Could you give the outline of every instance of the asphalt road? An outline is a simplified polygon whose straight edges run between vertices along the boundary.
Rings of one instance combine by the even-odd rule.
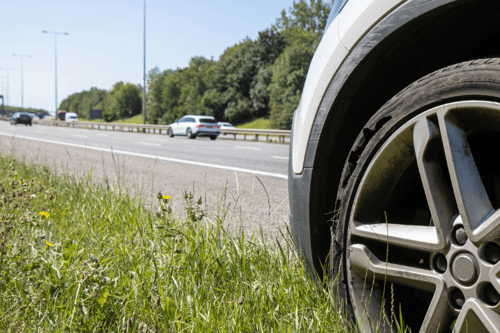
[[[150,205],[154,205],[157,192],[172,195],[175,215],[183,217],[184,205],[182,195],[183,191],[193,192],[195,196],[203,198],[203,208],[212,220],[225,214],[225,222],[233,228],[241,228],[250,234],[261,230],[265,236],[273,237],[279,234],[288,219],[289,208],[288,203],[286,175],[289,145],[225,140],[211,140],[203,138],[192,140],[182,137],[169,138],[165,135],[91,130],[37,125],[29,126],[20,125],[14,126],[0,120],[0,146],[3,154],[9,154],[33,163],[50,167],[55,172],[68,173],[75,177],[88,177],[91,171],[93,182],[111,182],[114,186],[128,189],[134,195],[139,195]]]

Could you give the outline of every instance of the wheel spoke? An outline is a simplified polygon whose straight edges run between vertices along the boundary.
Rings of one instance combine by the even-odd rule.
[[[391,282],[411,287],[417,289],[432,292],[445,288],[443,280],[431,271],[418,268],[390,263],[386,263],[379,260],[365,245],[359,244],[355,244],[351,246],[350,261],[354,269],[359,276],[367,276],[367,281],[375,275],[375,279],[384,279],[388,282]]]
[[[452,320],[451,314],[448,308],[448,296],[447,289],[443,283],[438,285],[435,292],[421,327],[420,332],[427,332],[431,333],[438,332],[443,332],[448,330]]]
[[[439,240],[438,244],[439,246],[438,250],[444,249],[449,243],[450,223],[452,219],[458,212],[452,191],[446,183],[445,177],[439,162],[439,154],[442,150],[442,143],[439,128],[433,122],[426,118],[422,118],[415,126],[413,136],[416,158],[419,171],[426,197]]]
[[[500,210],[497,210],[492,214],[481,224],[473,231],[473,236],[472,241],[478,241],[485,242],[500,237]]]
[[[477,300],[470,299],[465,304],[458,317],[455,325],[454,332],[460,333],[473,332],[500,333],[500,315],[492,310],[482,305]]]
[[[464,224],[464,228],[473,242],[479,242],[483,236],[476,234],[476,230],[494,211],[483,184],[472,155],[467,139],[467,134],[462,129],[458,121],[452,117],[451,112],[445,110],[439,113],[439,126],[449,172],[458,208]]]
[[[435,227],[410,225],[374,223],[375,224],[365,224],[354,222],[351,229],[352,235],[354,235],[383,242],[388,242],[389,244],[426,252],[433,251],[441,249],[442,245],[441,243]]]

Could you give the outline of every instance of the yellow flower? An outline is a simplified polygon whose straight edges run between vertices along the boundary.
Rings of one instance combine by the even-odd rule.
[[[40,214],[38,215],[45,217],[45,218],[49,218],[50,214],[47,212],[43,211],[38,213]]]
[[[45,241],[48,246],[53,247],[55,246],[51,243],[47,241]]]
[[[166,195],[162,195],[162,199],[165,200],[170,200],[171,198],[171,196]]]

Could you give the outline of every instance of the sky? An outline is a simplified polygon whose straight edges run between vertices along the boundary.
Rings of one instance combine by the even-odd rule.
[[[42,108],[52,112],[55,108],[55,36],[41,31],[65,32],[69,35],[57,35],[57,62],[58,104],[70,94],[96,87],[109,90],[117,81],[143,83],[143,48],[144,2],[140,0],[26,0],[0,0],[0,67],[15,69],[8,71],[0,69],[0,90],[9,105],[21,106],[21,73],[24,78],[23,107]],[[146,67],[147,71],[157,66],[162,70],[187,66],[192,56],[203,56],[217,60],[226,48],[235,44],[247,37],[255,39],[259,32],[271,26],[281,14],[282,9],[287,9],[293,4],[293,0],[254,0],[250,1],[234,0],[180,0],[176,1],[160,0],[146,0]],[[13,54],[32,56],[22,58]]]

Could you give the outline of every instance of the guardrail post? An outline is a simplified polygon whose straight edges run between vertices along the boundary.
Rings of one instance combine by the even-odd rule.
[[[246,132],[244,135],[244,140],[246,140]]]
[[[257,142],[258,140],[258,134],[255,134],[255,138]]]

